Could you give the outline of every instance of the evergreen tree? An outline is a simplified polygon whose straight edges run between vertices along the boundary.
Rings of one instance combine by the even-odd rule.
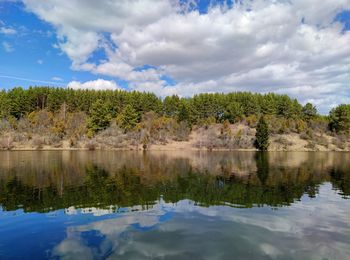
[[[13,88],[13,89],[9,91],[7,96],[9,101],[9,109],[11,116],[12,116],[18,119],[30,112],[32,112],[28,107],[28,101],[27,96],[29,95],[25,95],[29,92],[21,88]]]
[[[303,106],[302,110],[302,114],[304,119],[309,120],[315,118],[317,115],[317,111],[316,107],[311,104],[312,103],[308,103],[304,106]]]
[[[266,151],[268,149],[269,143],[269,134],[268,125],[266,121],[263,116],[261,116],[258,122],[256,130],[256,148],[262,151]]]
[[[127,131],[132,130],[136,125],[139,121],[139,116],[137,112],[131,105],[127,105],[123,110],[117,117],[117,124],[122,128]]]
[[[179,122],[186,121],[188,122],[189,120],[189,113],[188,109],[185,104],[181,104],[179,110],[179,112],[177,118]]]
[[[163,102],[163,109],[164,113],[166,116],[175,117],[178,115],[180,106],[181,106],[181,102],[180,98],[176,95],[172,95],[172,96],[166,96]]]
[[[106,102],[103,102],[103,100],[99,99],[97,101],[93,103],[90,109],[90,115],[88,121],[88,125],[89,133],[92,134],[105,129],[109,126],[112,118],[111,113],[111,107],[110,103]]]
[[[235,102],[231,102],[227,107],[224,113],[224,117],[227,121],[228,119],[230,123],[235,123],[241,119],[242,119],[244,111],[240,103],[233,101]]]
[[[277,95],[272,93],[268,93],[261,97],[261,99],[262,99],[260,103],[261,105],[261,112],[266,115],[276,115],[277,113]]]
[[[10,112],[9,110],[10,108],[9,101],[5,91],[3,89],[0,93],[0,120],[8,116]]]
[[[344,132],[349,134],[350,132],[350,105],[348,105],[342,104],[331,110],[329,118],[330,118],[330,128],[338,132]]]

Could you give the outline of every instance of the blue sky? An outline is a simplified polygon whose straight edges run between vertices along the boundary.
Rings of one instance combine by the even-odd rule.
[[[322,112],[340,103],[350,103],[350,58],[350,0],[303,1],[299,0],[285,1],[262,0],[250,1],[225,1],[147,0],[91,1],[73,0],[69,2],[54,0],[41,1],[37,0],[9,1],[0,0],[0,88],[6,89],[18,86],[43,85],[79,88],[120,88],[154,92],[161,96],[172,94],[187,96],[203,92],[228,92],[233,91],[276,92],[290,95],[297,98],[302,102],[313,102]]]
[[[11,88],[17,86],[26,87],[32,85],[64,86],[70,81],[76,79],[83,81],[91,80],[97,77],[87,72],[74,71],[70,69],[70,60],[59,48],[55,47],[57,40],[54,27],[48,23],[39,19],[35,14],[26,11],[23,3],[19,2],[0,2],[0,18],[5,28],[12,28],[18,32],[14,34],[0,34],[1,43],[7,43],[12,50],[6,50],[2,44],[0,51],[0,88]],[[14,78],[24,78],[22,80]],[[8,76],[9,78],[1,77]]]

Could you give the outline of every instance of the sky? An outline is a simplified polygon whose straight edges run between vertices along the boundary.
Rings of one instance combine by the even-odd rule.
[[[247,91],[263,93],[273,92],[297,98],[301,103],[312,102],[324,115],[337,104],[350,103],[350,0],[170,0],[45,0],[0,0],[0,89],[8,89],[17,86],[25,87],[39,85],[94,89],[118,89],[150,91],[162,97],[174,94],[185,97],[200,93]]]

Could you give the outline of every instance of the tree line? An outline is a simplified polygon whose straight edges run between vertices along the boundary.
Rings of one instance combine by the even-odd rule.
[[[201,120],[209,118],[213,118],[218,122],[222,122],[228,120],[233,123],[247,116],[260,114],[271,115],[276,115],[288,118],[308,118],[316,116],[317,112],[314,106],[310,104],[303,106],[295,99],[292,99],[286,95],[280,95],[272,93],[265,94],[261,94],[246,92],[238,92],[225,94],[221,93],[210,94],[206,93],[195,95],[190,98],[181,98],[176,95],[165,97],[163,100],[152,93],[134,91],[130,92],[121,90],[104,90],[100,91],[88,90],[76,90],[65,88],[39,87],[30,87],[26,89],[18,87],[6,91],[4,90],[0,92],[0,115],[2,118],[11,116],[18,119],[34,111],[39,110],[46,109],[52,112],[59,111],[62,105],[65,104],[69,112],[78,112],[82,111],[88,114],[94,113],[91,108],[102,107],[107,110],[111,117],[115,117],[119,114],[129,105],[138,114],[139,119],[143,113],[151,111],[181,120],[187,120],[192,123],[197,123]]]
[[[247,92],[219,93],[204,93],[195,95],[191,97],[180,97],[176,95],[168,96],[162,99],[153,93],[147,92],[116,90],[75,90],[67,88],[37,87],[30,87],[26,89],[18,87],[9,90],[1,90],[0,95],[0,119],[14,125],[13,129],[18,128],[16,123],[25,118],[29,122],[30,126],[39,128],[50,122],[50,129],[60,137],[65,136],[70,132],[75,132],[79,136],[86,133],[90,137],[107,128],[114,122],[125,132],[134,131],[137,127],[147,128],[151,133],[156,128],[158,135],[163,135],[157,130],[162,129],[166,132],[171,128],[184,133],[185,127],[190,129],[195,125],[208,125],[216,123],[229,124],[244,121],[251,127],[256,128],[260,117],[264,117],[270,126],[270,130],[282,134],[292,128],[299,133],[305,132],[305,135],[311,135],[307,127],[317,124],[327,125],[327,130],[343,134],[350,134],[350,105],[343,104],[331,110],[328,117],[319,115],[314,105],[310,103],[303,105],[288,96],[271,93],[263,94]],[[266,127],[262,121],[262,130],[266,132]],[[22,123],[22,129],[27,124]],[[150,138],[146,136],[142,139]]]

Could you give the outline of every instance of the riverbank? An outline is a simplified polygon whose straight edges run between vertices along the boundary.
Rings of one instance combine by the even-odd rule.
[[[130,136],[119,131],[113,131],[103,132],[91,138],[83,137],[79,139],[59,139],[51,140],[49,136],[38,135],[34,135],[29,138],[20,137],[20,133],[13,132],[4,134],[0,139],[0,144],[1,150],[18,150],[22,151],[29,150],[130,150],[169,151],[194,151],[198,150],[221,151],[257,151],[254,145],[255,139],[255,129],[244,124],[233,124],[229,126],[229,134],[223,133],[221,124],[215,124],[205,127],[194,127],[186,140],[176,140],[164,138],[160,141],[154,142],[145,142],[141,136]],[[350,151],[350,140],[346,137],[333,136],[329,133],[317,132],[311,137],[310,137],[295,132],[286,134],[270,134],[268,151]]]

